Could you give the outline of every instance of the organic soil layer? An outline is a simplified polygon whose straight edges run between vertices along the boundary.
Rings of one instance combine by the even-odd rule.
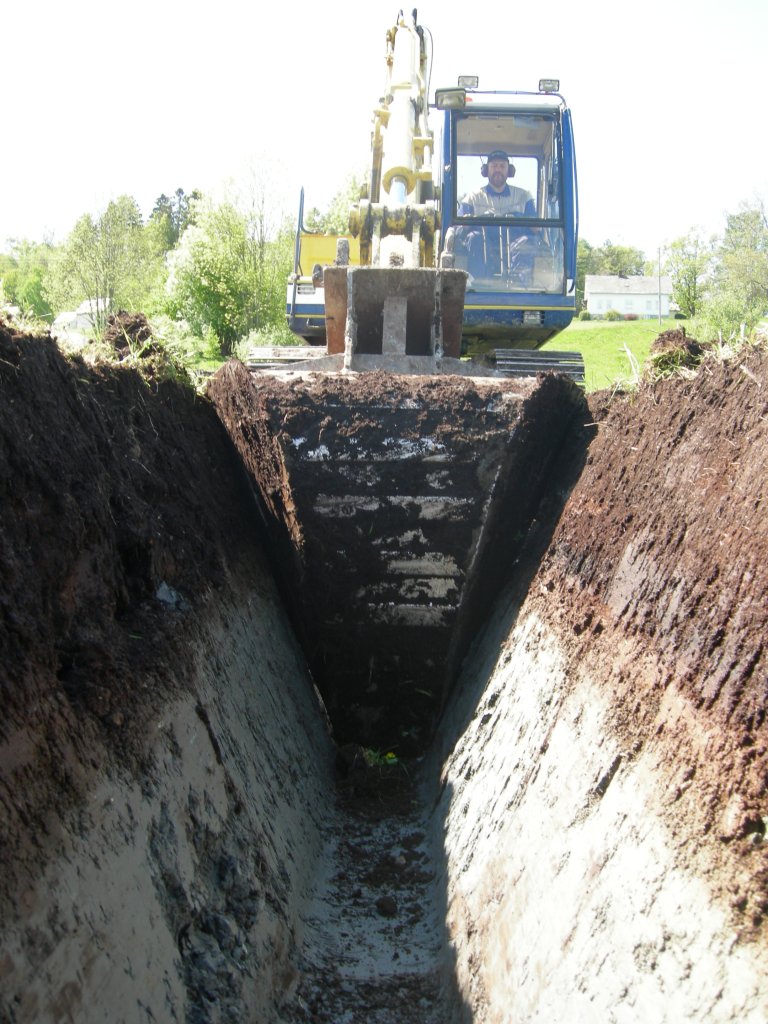
[[[506,585],[473,643],[425,760],[393,764],[353,747],[337,752],[305,661],[282,609],[266,552],[271,543],[241,464],[210,402],[155,371],[66,360],[49,339],[23,337],[4,325],[0,329],[0,700],[0,905],[5,933],[0,961],[0,1019],[16,1022],[77,1020],[449,1022],[617,1020],[761,1022],[768,1018],[768,905],[766,663],[768,357],[761,348],[726,361],[706,360],[695,378],[663,381],[630,397],[594,395],[588,416],[568,434]]]

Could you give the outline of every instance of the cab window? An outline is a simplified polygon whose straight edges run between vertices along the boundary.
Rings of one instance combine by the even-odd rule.
[[[540,219],[558,219],[560,214],[558,149],[556,143],[556,124],[553,117],[535,113],[465,115],[457,120],[456,143],[456,184],[457,208],[455,214],[458,218],[474,215],[465,199],[488,185],[488,179],[482,172],[489,154],[498,151],[507,153],[514,172],[507,178],[507,185],[525,191],[533,201],[533,215]]]

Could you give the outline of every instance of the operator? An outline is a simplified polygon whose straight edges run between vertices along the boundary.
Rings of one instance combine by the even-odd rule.
[[[507,183],[508,178],[514,177],[515,169],[506,153],[500,150],[495,150],[488,155],[487,160],[481,171],[483,177],[488,177],[488,184],[464,197],[459,207],[459,216],[517,216],[536,217],[536,212],[533,198],[527,190]]]
[[[521,264],[520,253],[535,233],[535,229],[523,228],[466,226],[457,228],[454,237],[455,250],[469,253],[469,273],[476,277],[505,276]],[[489,180],[487,185],[465,196],[459,205],[458,216],[499,217],[536,217],[535,203],[531,195],[526,189],[508,184],[507,179],[514,176],[515,168],[505,151],[495,150],[489,153],[480,173]]]

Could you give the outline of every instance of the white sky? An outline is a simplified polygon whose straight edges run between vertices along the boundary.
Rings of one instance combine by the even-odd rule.
[[[147,217],[157,196],[180,188],[216,193],[228,182],[256,172],[273,182],[276,199],[293,213],[303,183],[308,205],[324,207],[352,171],[362,171],[367,162],[371,113],[384,85],[384,36],[399,8],[388,0],[332,0],[264,5],[233,0],[197,5],[179,0],[137,0],[120,5],[99,0],[28,0],[7,5],[2,18],[3,156],[0,165],[0,249],[9,238],[63,241],[81,214],[100,212],[118,194],[133,194]],[[698,225],[708,233],[722,232],[726,214],[759,197],[768,203],[768,131],[765,100],[768,51],[768,0],[650,0],[630,5],[612,0],[554,0],[492,4],[434,0],[419,6],[419,22],[431,30],[435,56],[431,88],[455,84],[457,74],[479,74],[481,88],[535,89],[540,77],[557,77],[573,113],[580,187],[581,236],[595,246],[607,241],[639,247],[651,259],[662,245]]]

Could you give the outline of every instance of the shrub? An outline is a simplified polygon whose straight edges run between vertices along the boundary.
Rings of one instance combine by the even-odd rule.
[[[590,312],[586,309],[579,312],[578,319],[581,321],[590,321],[592,317]]]
[[[604,314],[604,319],[610,321],[617,321],[622,319],[622,314],[616,310],[610,309]]]
[[[632,313],[624,314],[623,319],[626,321],[634,321],[638,319],[638,314]]]
[[[745,333],[750,333],[761,319],[763,305],[757,302],[750,308],[736,296],[723,291],[705,304],[691,323],[691,331],[695,330],[698,336],[705,341],[727,343],[740,338],[743,322]]]

